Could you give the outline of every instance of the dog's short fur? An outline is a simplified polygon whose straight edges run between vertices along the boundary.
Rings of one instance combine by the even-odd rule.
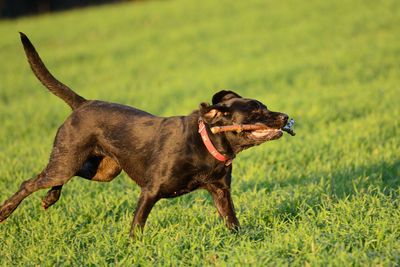
[[[266,106],[259,101],[242,97],[231,91],[220,91],[213,96],[211,105],[202,103],[199,109],[186,116],[166,117],[158,117],[137,109],[123,105],[93,100],[87,100],[77,94],[54,78],[47,69],[27,37],[21,32],[21,38],[28,60],[35,75],[50,91],[65,101],[74,111],[58,129],[48,165],[37,176],[22,183],[19,190],[0,207],[0,221],[4,221],[17,207],[25,197],[40,189],[51,188],[41,203],[46,210],[59,199],[62,188],[74,175],[95,181],[109,182],[123,170],[142,188],[131,228],[131,235],[138,229],[142,229],[153,206],[160,198],[173,198],[201,188],[210,192],[219,213],[226,222],[229,229],[238,229],[239,223],[235,214],[230,191],[232,166],[217,160],[208,152],[198,132],[198,120],[204,121],[211,140],[219,152],[232,159],[242,150],[282,136],[281,128],[287,123],[288,116],[282,113],[269,111]],[[278,130],[268,134],[254,134],[249,131],[212,134],[209,129],[214,125],[252,124],[256,123],[265,125]]]

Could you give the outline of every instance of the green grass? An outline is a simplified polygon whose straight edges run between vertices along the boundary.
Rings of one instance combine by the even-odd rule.
[[[49,68],[61,80],[89,99],[99,99],[128,104],[162,116],[188,114],[202,102],[210,100],[213,93],[221,89],[230,88],[245,96],[260,99],[272,109],[286,112],[297,120],[297,137],[288,136],[241,153],[234,162],[232,192],[242,229],[239,234],[230,234],[219,219],[208,193],[199,191],[171,200],[161,200],[150,214],[145,235],[128,245],[128,234],[139,189],[124,173],[108,185],[75,178],[65,186],[61,199],[55,206],[43,213],[39,202],[45,191],[38,192],[27,198],[9,219],[0,226],[0,264],[17,266],[88,265],[145,265],[174,266],[178,265],[257,266],[269,265],[354,266],[376,265],[391,266],[400,264],[400,105],[400,1],[395,1],[214,1],[172,1],[131,3],[98,7],[8,21],[0,21],[0,202],[14,193],[21,182],[37,174],[46,164],[56,130],[70,112],[66,104],[46,91],[35,78],[28,66],[16,31],[22,31],[28,34]]]

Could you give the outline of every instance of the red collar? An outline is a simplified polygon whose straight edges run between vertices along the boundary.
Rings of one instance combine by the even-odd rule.
[[[202,140],[208,151],[214,158],[220,161],[225,162],[225,165],[228,166],[232,163],[232,160],[218,152],[218,151],[212,143],[208,135],[208,133],[205,125],[203,121],[201,120],[199,120],[199,128],[198,132],[200,133]]]

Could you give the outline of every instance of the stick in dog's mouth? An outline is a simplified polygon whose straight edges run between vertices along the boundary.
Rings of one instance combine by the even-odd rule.
[[[243,131],[257,131],[268,130],[275,131],[280,130],[286,132],[292,136],[295,136],[295,131],[294,133],[293,127],[295,122],[294,119],[290,119],[288,122],[282,129],[268,128],[266,126],[258,124],[237,124],[225,126],[217,126],[211,127],[211,131],[213,134],[230,131],[235,131],[239,133]]]

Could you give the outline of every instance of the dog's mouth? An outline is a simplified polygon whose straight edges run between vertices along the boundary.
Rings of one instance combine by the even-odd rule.
[[[280,138],[283,134],[283,132],[286,132],[293,136],[295,135],[293,129],[294,121],[292,118],[290,121],[280,122],[274,125],[267,125],[263,123],[253,123],[237,124],[221,126],[215,126],[210,129],[213,134],[224,132],[235,132],[243,137],[243,136],[249,139],[260,143],[263,142]]]
[[[283,131],[281,129],[269,128],[267,129],[262,129],[249,131],[245,131],[246,137],[252,139],[256,141],[261,141],[265,142],[266,141],[275,140],[279,138],[283,135]]]
[[[259,124],[262,129],[258,129],[247,131],[245,131],[247,137],[258,141],[267,141],[279,139],[283,134],[283,132],[286,132],[294,137],[295,133],[293,129],[294,123],[295,123],[293,119],[290,119],[284,126],[280,127],[276,127],[271,128],[265,125],[263,125]]]

